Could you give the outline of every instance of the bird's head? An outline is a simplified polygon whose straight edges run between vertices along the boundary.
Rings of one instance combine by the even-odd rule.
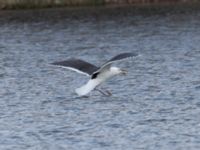
[[[119,75],[117,74],[126,75],[128,72],[126,70],[115,67],[111,67],[111,70],[114,75]]]

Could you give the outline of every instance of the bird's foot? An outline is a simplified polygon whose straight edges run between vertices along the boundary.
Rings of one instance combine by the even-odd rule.
[[[106,92],[108,96],[112,96],[112,93],[108,90],[104,91]]]
[[[88,95],[85,95],[81,96],[81,98],[89,98],[89,96]]]
[[[107,90],[103,91],[102,89],[97,89],[96,87],[97,92],[98,91],[105,96],[111,96],[113,94],[111,92]]]

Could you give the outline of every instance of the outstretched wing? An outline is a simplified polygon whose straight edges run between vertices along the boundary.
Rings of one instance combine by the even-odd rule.
[[[61,61],[52,63],[52,65],[55,65],[60,66],[64,68],[72,70],[82,74],[84,74],[88,76],[92,75],[93,73],[99,69],[100,68],[96,66],[80,59],[70,58],[72,59],[69,59],[65,61]]]
[[[138,56],[138,54],[136,53],[123,53],[119,54],[115,56],[102,65],[97,71],[92,74],[92,78],[95,78],[98,74],[104,70],[109,69],[110,69],[110,68],[112,64],[112,63],[124,60],[130,58]]]
[[[119,61],[129,58],[131,58],[139,55],[136,53],[122,53],[120,54],[115,56],[106,62],[104,65],[115,62],[115,61]]]

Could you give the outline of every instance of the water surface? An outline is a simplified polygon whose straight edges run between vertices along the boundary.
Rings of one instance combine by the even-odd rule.
[[[86,9],[66,10],[62,9],[50,10],[5,11],[0,13],[0,149],[4,150],[28,150],[42,150],[46,149],[59,150],[73,150],[88,149],[97,150],[104,149],[108,150],[135,149],[167,150],[171,149],[200,150],[200,50],[200,10],[191,8],[157,9],[116,8],[110,9],[100,9]],[[99,65],[120,52],[137,52],[142,55],[134,60],[115,65],[129,69],[129,73],[126,77],[120,76],[112,79],[103,85],[103,87],[112,90],[113,97],[106,97],[97,92],[92,92],[88,98],[80,98],[75,95],[74,89],[85,83],[88,78],[79,74],[48,65],[53,62],[73,57],[77,57]]]

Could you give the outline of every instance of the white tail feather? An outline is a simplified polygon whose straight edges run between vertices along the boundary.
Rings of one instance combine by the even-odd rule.
[[[84,85],[79,88],[78,88],[74,91],[80,96],[86,95],[94,89],[94,88],[100,83],[96,81],[98,80],[93,79],[92,81],[92,79],[88,81],[87,84]]]

